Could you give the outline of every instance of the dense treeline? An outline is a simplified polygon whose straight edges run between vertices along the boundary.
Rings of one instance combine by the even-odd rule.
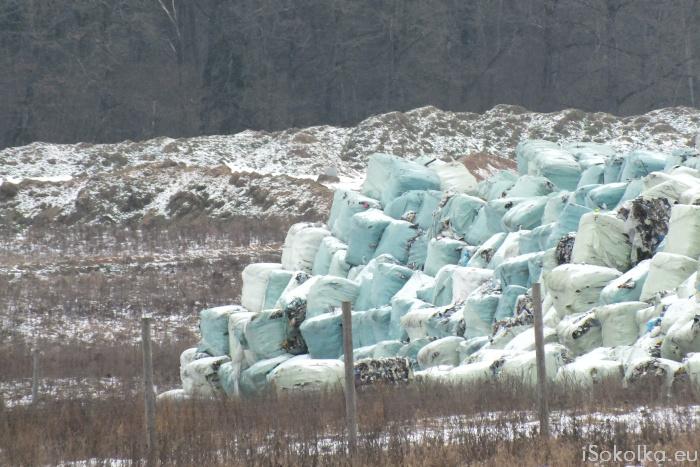
[[[0,148],[38,140],[60,142],[142,139],[158,135],[182,136],[232,132],[246,128],[276,129],[321,123],[348,124],[382,111],[403,110],[429,104],[448,109],[482,111],[498,103],[511,103],[542,111],[571,107],[628,114],[671,105],[696,105],[700,91],[697,77],[700,53],[700,0],[238,0],[2,0],[0,10]]]

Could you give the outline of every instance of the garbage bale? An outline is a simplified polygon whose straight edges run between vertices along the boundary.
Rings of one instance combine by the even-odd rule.
[[[274,308],[277,302],[295,274],[295,272],[282,269],[269,271],[267,286],[265,290],[265,295],[262,310]],[[305,278],[305,273],[303,273]]]
[[[640,301],[641,292],[648,275],[651,259],[648,259],[641,262],[618,278],[613,280],[602,289],[599,301],[603,304],[610,304],[623,302]]]
[[[505,359],[498,373],[499,378],[508,379],[521,382],[529,387],[533,387],[537,385],[537,374],[536,351],[525,352]],[[545,372],[548,380],[553,381],[560,368],[573,361],[570,354],[566,348],[559,344],[548,344],[544,346],[545,362]]]
[[[505,213],[502,219],[503,226],[505,230],[512,232],[520,230],[530,230],[540,226],[545,206],[548,200],[547,196],[541,196],[532,198],[525,202],[520,203]]]
[[[610,381],[622,381],[624,374],[624,368],[621,362],[609,359],[602,359],[595,350],[594,350],[559,368],[558,372],[555,379],[555,383],[585,388],[589,388],[595,385]]]
[[[442,267],[449,264],[456,265],[460,259],[462,248],[467,245],[462,241],[443,237],[436,239],[431,239],[428,244],[426,261],[423,269],[425,273],[434,277]]]
[[[290,303],[300,298],[305,299],[309,289],[313,282],[318,280],[318,277],[311,277],[308,273],[301,271],[292,272],[292,276],[288,283],[280,295],[280,297],[272,308],[285,308]],[[308,280],[313,278],[313,281],[307,284]],[[296,290],[301,287],[301,290]]]
[[[353,280],[360,285],[360,291],[355,303],[354,308],[358,310],[365,310],[385,304],[383,303],[377,303],[376,297],[372,296],[372,285],[377,274],[378,265],[384,263],[398,265],[396,259],[389,255],[382,255],[372,259],[355,277],[352,277],[352,270],[348,275],[348,279]]]
[[[262,311],[265,300],[265,296],[270,274],[276,270],[282,269],[282,265],[278,263],[252,263],[245,267],[242,272],[242,285],[241,304],[250,311],[255,312]]]
[[[196,347],[187,349],[181,353],[180,358],[180,375],[181,381],[184,385],[184,368],[189,364],[196,360],[204,358],[210,357],[210,355],[206,353],[202,352]]]
[[[326,236],[321,242],[313,262],[312,273],[314,275],[324,275],[329,273],[329,271],[332,259],[336,252],[347,249],[347,244],[332,236]]]
[[[447,264],[442,267],[436,275],[433,290],[433,294],[430,302],[438,306],[442,306],[447,305],[453,302],[453,298],[452,294],[453,290],[453,278],[454,271],[458,270],[459,266],[450,264]]]
[[[396,340],[386,340],[378,342],[374,346],[373,358],[384,358],[397,357],[400,350],[404,345],[404,343],[400,341]]]
[[[424,337],[416,339],[411,339],[409,343],[406,344],[400,348],[397,356],[407,358],[412,368],[418,368],[417,355],[420,350],[425,346],[431,342],[435,341],[437,339],[433,337]]]
[[[515,150],[519,173],[545,177],[558,187],[565,190],[574,190],[581,175],[581,167],[572,154],[549,142],[538,140],[529,140],[519,143]]]
[[[412,371],[408,359],[404,357],[393,357],[389,358],[370,358],[358,360],[354,364],[354,370],[355,384],[362,386],[377,384],[405,384],[409,382],[412,376]]]
[[[364,318],[368,322],[372,335],[372,341],[373,343],[387,340],[391,338],[390,328],[392,307],[389,305],[371,309],[366,311]]]
[[[559,323],[556,330],[559,338],[559,342],[571,350],[574,355],[582,355],[589,352],[594,349],[603,345],[602,334],[602,326],[594,311],[570,315],[563,318]]]
[[[638,149],[631,152],[624,157],[624,161],[621,167],[619,180],[622,181],[637,179],[656,171],[662,171],[666,163],[666,155],[659,152]]]
[[[700,257],[700,206],[676,205],[672,207],[666,244],[664,252],[678,254],[694,258]]]
[[[548,179],[546,177],[533,175],[522,175],[516,182],[507,192],[507,197],[523,197],[527,198],[535,196],[544,196],[557,191],[557,187]]]
[[[562,144],[562,149],[572,154],[583,170],[594,166],[598,166],[605,163],[606,160],[615,156],[616,152],[614,148],[605,144],[590,142],[573,142]]]
[[[488,265],[488,269],[495,269],[506,260],[517,257],[517,256],[521,255],[520,246],[520,239],[522,235],[522,232],[510,232],[501,245],[494,253]]]
[[[595,189],[606,185],[586,185],[576,189],[576,190],[569,195],[569,203],[574,204],[582,205],[586,206],[586,201],[590,192]]]
[[[684,369],[682,364],[678,362],[661,358],[647,357],[649,358],[638,359],[628,364],[626,368],[624,380],[625,385],[629,386],[636,385],[642,385],[647,386],[651,385],[663,387],[669,391],[672,387],[676,378],[684,374]]]
[[[564,208],[569,204],[569,198],[571,193],[567,191],[562,191],[549,196],[542,215],[542,224],[548,224],[558,221]]]
[[[402,318],[413,310],[424,308],[432,308],[433,305],[417,298],[394,298],[392,301],[392,308],[389,334],[391,338],[395,339],[406,340],[408,335],[402,323]]]
[[[424,232],[420,235],[414,238],[409,247],[409,252],[407,261],[407,265],[415,269],[423,269],[427,258],[427,252],[429,240],[428,234]]]
[[[613,183],[606,185],[599,186],[590,190],[586,196],[585,205],[586,206],[592,209],[600,209],[605,210],[612,209],[617,206],[626,191],[629,182],[621,182],[619,183]]]
[[[527,293],[527,288],[519,285],[509,285],[503,288],[501,296],[499,300],[494,319],[498,321],[514,316],[516,302],[519,296]]]
[[[267,375],[275,368],[282,363],[292,358],[292,354],[283,354],[276,357],[259,361],[242,371],[239,378],[239,388],[240,392],[243,396],[250,397],[263,393],[267,386]]]
[[[488,269],[471,267],[456,267],[450,270],[451,276],[452,288],[451,293],[452,303],[459,303],[465,301],[470,294],[484,283],[492,280],[494,276],[494,271]],[[437,276],[441,276],[440,272]]]
[[[371,282],[371,308],[374,308],[390,304],[392,298],[407,282],[411,277],[414,271],[404,266],[400,265],[384,262],[378,264]]]
[[[503,349],[515,338],[532,327],[532,326],[517,325],[515,326],[504,326],[500,324],[490,337],[490,342],[488,348],[495,349]]]
[[[488,201],[499,198],[505,197],[508,190],[514,186],[518,179],[518,174],[508,171],[499,171],[478,183],[477,193],[479,197]]]
[[[597,304],[602,289],[611,281],[622,275],[615,269],[591,265],[565,264],[556,267],[548,275],[544,276],[544,282],[547,289],[552,298],[553,304],[559,316],[563,317],[570,314],[581,313],[589,310]]]
[[[673,174],[668,174],[660,172],[655,172],[643,178],[643,187],[640,194],[646,198],[663,198],[667,200],[672,204],[678,203],[681,199],[686,191],[691,190],[696,190],[700,185],[700,180],[698,180],[696,173],[690,174],[685,173],[675,170]]]
[[[231,313],[240,312],[246,312],[245,308],[235,305],[230,305],[205,309],[200,312],[200,322],[199,326],[201,335],[201,339],[198,347],[199,351],[207,353],[212,356],[223,356],[229,354],[228,320]]]
[[[582,216],[571,254],[571,262],[610,267],[624,272],[630,269],[631,244],[625,230],[625,225],[624,221],[611,214],[602,214],[593,212]]]
[[[562,211],[551,233],[546,246],[550,248],[556,245],[563,236],[578,230],[580,220],[583,215],[592,211],[590,208],[576,204],[567,204]]]
[[[558,241],[554,250],[557,264],[558,265],[570,263],[572,262],[572,258],[573,250],[575,244],[577,233],[572,232],[562,236]]]
[[[239,369],[243,369],[254,363],[257,357],[249,347],[248,343],[245,337],[245,329],[251,319],[257,315],[257,313],[249,312],[238,312],[229,315],[228,324],[229,354],[233,364],[237,366]]]
[[[441,365],[449,365],[456,366],[460,363],[459,358],[458,345],[465,340],[457,336],[449,336],[431,342],[422,347],[417,356],[418,363],[421,369],[425,369]]]
[[[358,213],[364,212],[370,209],[381,209],[381,204],[376,200],[355,192],[347,190],[337,190],[334,199],[329,222],[333,236],[346,243],[350,237],[351,233],[351,221],[353,216]],[[336,211],[336,204],[339,206]],[[338,214],[334,217],[335,211]],[[336,197],[338,198],[336,203]]]
[[[577,188],[588,185],[597,184],[599,185],[604,183],[604,163],[593,165],[585,169],[584,169],[577,185]]]
[[[459,359],[460,362],[463,362],[470,356],[481,349],[489,343],[489,336],[480,336],[474,338],[468,339],[461,342],[458,347]]]
[[[696,292],[696,285],[698,281],[698,273],[696,272],[691,275],[691,276],[678,286],[676,290],[676,294],[680,299],[689,298],[695,296]],[[700,302],[700,298],[698,301]]]
[[[680,361],[690,353],[700,352],[700,307],[698,307],[698,313],[690,319],[683,321],[678,321],[671,326],[661,346],[661,357],[672,360]]]
[[[224,394],[220,382],[218,371],[220,366],[230,361],[229,356],[217,356],[215,357],[206,357],[195,360],[185,366],[182,371],[182,379],[183,389],[186,395],[197,397],[218,397]]]
[[[463,193],[471,193],[477,191],[478,185],[476,178],[469,171],[463,163],[455,161],[447,163],[434,163],[430,165],[440,179],[440,190],[444,192]]]
[[[618,203],[618,205],[614,208],[617,209],[623,206],[628,202],[640,196],[644,188],[643,180],[639,179],[627,182],[627,186],[625,191]]]
[[[330,231],[326,229],[324,225],[319,223],[308,223],[304,222],[295,224],[291,226],[288,232],[283,246],[281,262],[283,268],[292,271],[303,271],[311,274],[315,257],[322,240],[327,236],[331,235]]]
[[[342,390],[344,382],[344,364],[336,359],[311,359],[307,354],[289,359],[274,368],[267,376],[268,384],[279,393],[300,391],[325,391]]]
[[[188,400],[191,398],[185,393],[184,389],[173,389],[162,393],[157,395],[156,402],[161,403],[175,403]]]
[[[698,266],[698,262],[694,259],[686,256],[675,254],[662,252],[655,255],[652,259],[649,268],[649,272],[641,292],[640,300],[645,301],[651,299],[657,292],[673,290],[678,286],[697,270]]]
[[[426,230],[432,226],[433,222],[433,212],[438,208],[443,196],[440,191],[430,190],[425,191],[421,190],[411,190],[396,198],[384,207],[384,213],[395,219],[401,219],[408,220],[412,217],[412,222],[418,225],[421,229]]]
[[[319,279],[313,282],[308,291],[306,298],[306,318],[313,317],[333,310],[333,309],[341,306],[342,302],[346,301],[352,303],[355,301],[359,293],[359,287],[356,282],[346,279],[330,276],[321,276]]]
[[[503,216],[511,209],[523,202],[525,202],[530,198],[522,197],[515,198],[510,197],[491,200],[481,209],[480,209],[475,221],[469,229],[465,237],[465,241],[472,245],[479,245],[495,234],[504,230],[502,223]]]
[[[343,353],[342,326],[342,314],[338,311],[331,313],[325,313],[315,317],[307,319],[300,325],[300,332],[307,346],[309,355],[313,358],[336,358]]]
[[[371,209],[354,215],[352,219],[345,261],[349,264],[354,265],[366,264],[373,257],[382,235],[387,226],[392,222],[392,219],[381,211],[376,209]]]
[[[429,168],[415,162],[400,158],[393,155],[376,153],[369,156],[367,167],[367,175],[362,187],[362,193],[373,198],[380,200],[385,207],[390,202],[404,193],[413,190],[441,190],[441,181],[437,174]]]
[[[621,178],[620,177],[623,165],[625,161],[625,157],[621,155],[617,155],[609,158],[605,161],[604,172],[604,178],[603,183],[607,184],[619,182]]]
[[[374,257],[384,254],[389,254],[402,263],[407,263],[411,246],[416,238],[424,233],[419,229],[417,225],[403,220],[394,220],[387,226],[382,235],[378,245],[374,253]]]
[[[476,337],[491,334],[491,329],[495,316],[501,294],[501,290],[490,282],[486,282],[468,296],[463,308],[463,315],[466,328],[464,336],[468,338]]]
[[[496,268],[493,274],[497,282],[499,282],[502,288],[512,285],[527,287],[530,285],[529,265],[530,260],[542,255],[539,253],[528,253],[511,258],[504,261]]]
[[[641,196],[632,200],[628,208],[622,208],[618,211],[625,220],[625,228],[632,246],[631,260],[633,264],[652,257],[656,251],[658,246],[667,234],[671,207],[669,202],[665,198],[648,199]]]
[[[542,273],[545,263],[549,260],[556,262],[554,258],[556,250],[553,248],[534,255],[528,259],[528,273],[530,280],[530,284],[541,282]],[[554,264],[552,268],[556,266],[559,264]]]
[[[637,341],[638,335],[638,326],[636,320],[637,311],[648,308],[648,304],[641,302],[624,302],[615,304],[601,306],[593,309],[596,317],[601,324],[602,328],[602,345],[606,347],[613,347],[633,344]]]
[[[534,326],[529,326],[512,337],[504,346],[504,350],[515,352],[523,352],[535,350],[536,346]],[[558,338],[556,330],[550,327],[543,327],[543,340],[544,344],[554,344],[558,343]]]
[[[700,353],[690,353],[684,361],[684,365],[688,374],[691,386],[691,387],[696,395],[700,395]]]
[[[444,379],[452,385],[465,385],[470,386],[485,383],[494,380],[497,371],[492,362],[476,362],[457,366],[451,369]]]
[[[464,324],[461,304],[459,305],[449,305],[438,307],[435,312],[425,321],[425,326],[427,334],[434,337],[441,338],[449,336],[464,336]]]
[[[244,333],[246,341],[249,347],[255,354],[259,358],[271,358],[282,354],[286,352],[287,335],[287,319],[282,310],[268,310],[259,313],[251,319],[245,328]]]
[[[449,197],[444,205],[435,211],[434,216],[438,223],[436,228],[434,234],[441,234],[458,238],[462,238],[466,237],[480,210],[486,203],[482,200],[476,197],[460,193]]]
[[[489,264],[495,253],[505,240],[508,234],[504,232],[500,232],[491,236],[482,244],[478,248],[467,263],[467,267],[478,268],[486,268]]]
[[[343,278],[347,278],[351,267],[352,266],[345,261],[346,254],[346,250],[339,250],[332,257],[328,272],[328,275]]]

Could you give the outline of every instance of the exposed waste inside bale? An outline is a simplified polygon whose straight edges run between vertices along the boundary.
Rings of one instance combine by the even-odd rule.
[[[502,172],[480,182],[461,164],[413,161],[388,154],[371,155],[362,192],[337,189],[327,224],[300,223],[289,228],[280,263],[255,263],[244,268],[241,304],[217,307],[201,311],[201,343],[180,356],[183,391],[170,393],[162,398],[250,396],[266,391],[340,390],[344,378],[341,303],[347,301],[352,305],[354,373],[356,385],[391,384],[431,381],[447,384],[514,379],[531,386],[535,380],[533,283],[541,283],[547,373],[551,382],[589,387],[611,379],[629,384],[656,384],[669,389],[682,380],[700,393],[700,282],[698,275],[700,248],[700,172],[694,157],[645,151],[622,153],[599,143],[523,141],[516,151],[518,172]]]

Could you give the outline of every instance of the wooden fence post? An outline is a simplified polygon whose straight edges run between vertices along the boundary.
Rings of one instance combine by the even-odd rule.
[[[37,404],[39,399],[39,351],[35,344],[32,353],[32,403],[33,405]]]
[[[357,444],[357,433],[356,400],[354,366],[352,338],[352,323],[351,306],[350,302],[342,302],[342,317],[343,339],[344,358],[345,380],[345,394],[346,416],[348,443],[348,450],[351,455],[355,452]]]
[[[153,381],[153,368],[150,329],[151,317],[142,316],[142,338],[143,360],[143,375],[144,389],[145,411],[145,420],[147,451],[147,465],[152,466],[156,465],[157,442],[156,425],[156,405]]]
[[[540,430],[540,435],[544,437],[549,437],[549,414],[544,346],[543,323],[542,302],[540,284],[535,282],[532,286],[532,296],[534,307],[534,322],[537,370],[537,393],[538,411]]]

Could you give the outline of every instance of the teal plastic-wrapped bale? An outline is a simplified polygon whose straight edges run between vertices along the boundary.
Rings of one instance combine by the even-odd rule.
[[[352,316],[353,336],[353,348],[361,347],[375,344],[378,340],[375,336],[375,324],[373,321],[373,314],[369,310],[363,311],[353,312]]]
[[[542,225],[554,222],[557,222],[562,212],[569,202],[569,198],[571,193],[567,191],[559,192],[549,197],[544,210],[542,218]]]
[[[387,226],[382,235],[378,245],[374,253],[375,257],[384,254],[390,254],[400,262],[405,264],[408,260],[410,248],[416,238],[423,233],[416,224],[401,220],[394,220]]]
[[[604,168],[604,184],[619,182],[622,168],[625,158],[621,156],[616,155],[606,160]]]
[[[243,396],[250,397],[261,394],[267,388],[267,375],[279,365],[293,357],[291,354],[283,354],[276,357],[259,361],[242,371],[239,378],[239,386],[240,392]]]
[[[330,276],[321,276],[311,286],[307,295],[307,300],[306,317],[310,318],[330,311],[341,306],[342,302],[346,301],[353,303],[356,299],[359,293],[359,287],[357,283],[348,279]]]
[[[281,310],[266,310],[253,317],[245,328],[244,335],[249,348],[253,351],[258,358],[271,358],[285,353],[285,345],[287,338],[287,319]]]
[[[375,298],[372,294],[374,289],[372,285],[378,265],[384,263],[395,264],[399,264],[397,260],[390,255],[382,255],[373,259],[354,277],[348,276],[349,279],[353,280],[359,284],[360,291],[355,303],[354,309],[359,310],[367,310],[376,307],[375,302]]]
[[[518,180],[518,176],[516,173],[508,171],[500,171],[488,178],[479,182],[478,189],[478,196],[488,201],[499,198],[505,197],[508,190],[512,188]]]
[[[464,337],[469,338],[481,336],[490,335],[501,295],[501,290],[491,283],[487,282],[474,291],[467,299],[463,308],[465,327],[465,332]]]
[[[412,341],[407,344],[403,346],[399,349],[398,356],[407,358],[412,367],[415,368],[418,366],[417,357],[419,351],[428,344],[436,340],[436,338],[432,337],[424,337]]]
[[[625,156],[621,169],[619,181],[626,181],[641,178],[655,171],[662,171],[666,164],[666,154],[658,152],[646,150],[635,150]]]
[[[391,319],[392,309],[391,305],[387,305],[369,310],[366,313],[366,318],[370,325],[372,330],[375,342],[379,342],[387,340],[391,338]]]
[[[228,319],[231,313],[242,311],[246,311],[244,307],[233,305],[205,309],[200,312],[200,322],[201,340],[198,348],[200,352],[205,352],[212,356],[223,356],[229,354]]]
[[[571,190],[575,189],[581,174],[581,167],[575,157],[569,152],[551,143],[537,140],[520,142],[516,148],[516,156],[520,173],[545,177],[560,189]]]
[[[504,287],[511,285],[517,285],[525,287],[530,286],[529,265],[529,261],[539,255],[539,252],[520,255],[506,260],[497,267],[494,271],[494,278]]]
[[[441,306],[446,305],[452,302],[453,283],[452,280],[454,271],[461,267],[455,265],[449,264],[443,266],[438,272],[435,277],[435,283],[433,289],[433,296],[431,302],[432,303],[437,306]]]
[[[326,236],[321,242],[318,250],[314,259],[312,270],[312,275],[323,275],[328,274],[333,255],[338,251],[347,249],[347,245],[338,239],[332,236]]]
[[[517,181],[508,191],[506,197],[511,198],[527,198],[535,196],[545,196],[557,190],[557,188],[551,181],[544,177],[531,175],[522,175]]]
[[[370,209],[381,209],[381,204],[375,199],[370,198],[349,190],[338,190],[342,193],[338,198],[339,208],[335,209],[336,201],[336,197],[334,197],[332,212],[336,211],[337,215],[332,224],[329,222],[332,235],[342,241],[347,243],[350,233],[352,222],[352,218],[355,214],[366,211]]]
[[[367,177],[362,187],[362,193],[373,198],[380,200],[385,206],[403,193],[413,190],[440,190],[440,179],[434,171],[418,163],[406,160],[393,155],[376,153],[369,157],[367,169]]]
[[[585,205],[588,194],[590,191],[603,185],[587,185],[579,188],[570,194],[569,199],[569,203],[572,204]]]
[[[456,265],[459,261],[463,247],[467,244],[462,241],[444,237],[437,239],[431,239],[428,244],[427,255],[424,267],[424,272],[429,275],[435,276],[440,269],[445,265],[450,264]]]
[[[494,321],[498,321],[515,316],[514,315],[516,302],[519,296],[527,293],[528,288],[518,285],[509,285],[503,288],[502,294],[499,300],[494,317]]]
[[[540,251],[548,249],[548,240],[552,233],[556,225],[556,222],[552,222],[538,227],[532,230],[531,235],[528,239],[533,243],[525,245],[521,244],[521,252],[531,252]]]
[[[435,313],[426,320],[425,325],[428,336],[439,338],[451,336],[462,336],[464,332],[464,324],[462,312],[462,304],[457,305],[448,305],[438,308]]]
[[[480,245],[467,264],[468,267],[481,268],[486,268],[496,252],[504,242],[508,234],[504,232],[500,232],[493,235]]]
[[[409,252],[406,264],[415,269],[423,269],[426,261],[429,238],[425,232],[413,239],[409,247]]]
[[[401,318],[414,309],[431,307],[431,304],[418,298],[403,297],[393,298],[391,304],[391,316],[389,330],[389,335],[391,339],[405,340],[408,336],[400,323]]]
[[[604,164],[606,160],[614,156],[616,152],[615,149],[605,144],[590,142],[574,142],[570,143],[562,144],[562,148],[572,154],[579,164],[584,170],[594,166]]]
[[[577,189],[586,185],[599,184],[604,184],[604,164],[597,164],[591,166],[584,170],[577,186]]]
[[[433,219],[433,213],[439,205],[443,195],[440,191],[430,190],[425,191],[413,190],[405,193],[395,199],[386,206],[384,210],[385,213],[395,219],[405,219],[413,216],[412,222],[420,226],[422,229],[427,230],[432,225]]]
[[[632,302],[639,301],[642,289],[647,278],[650,269],[651,259],[640,261],[636,266],[612,281],[603,288],[600,295],[600,302],[605,305],[626,302]]]
[[[345,260],[346,250],[338,250],[333,256],[329,267],[328,274],[329,275],[337,277],[347,278],[351,267]]]
[[[263,310],[274,308],[277,302],[286,288],[295,273],[292,271],[284,270],[280,269],[269,272],[263,307]]]
[[[615,183],[599,186],[589,191],[586,197],[585,206],[594,209],[611,210],[617,206],[625,192],[629,183],[627,182],[618,182],[620,183]]]
[[[300,330],[308,349],[309,354],[313,358],[336,358],[343,353],[342,328],[342,314],[338,311],[331,313],[327,313],[311,318],[306,319],[300,326]],[[353,335],[355,331],[353,328]]]
[[[456,194],[448,199],[445,205],[437,211],[437,221],[439,222],[438,233],[445,231],[449,232],[449,235],[458,238],[464,238],[476,219],[479,211],[486,203],[482,200],[478,198],[464,194]]]
[[[589,208],[575,204],[567,204],[567,205],[562,212],[548,240],[548,247],[556,246],[556,245],[563,236],[571,232],[576,232],[581,218],[584,214],[593,211]]]
[[[235,396],[238,392],[238,373],[232,362],[226,362],[219,367],[217,371],[218,375],[219,383],[224,392],[228,396]]]
[[[542,251],[537,254],[529,258],[528,263],[528,272],[530,279],[530,285],[536,282],[540,281],[546,254],[546,251]]]
[[[383,358],[396,357],[398,353],[402,346],[403,347],[404,343],[398,340],[385,340],[377,343],[374,347],[373,358]]]
[[[545,206],[548,200],[547,196],[541,196],[532,198],[519,204],[506,212],[502,219],[503,227],[508,231],[512,232],[520,230],[530,230],[541,225],[541,221]]]
[[[618,203],[617,207],[621,206],[625,202],[637,198],[641,193],[644,189],[644,183],[643,179],[636,179],[638,180],[633,180],[628,183],[625,191]]]
[[[390,303],[392,297],[403,287],[413,274],[413,270],[401,265],[386,263],[381,263],[377,265],[373,278],[371,282],[372,308],[387,305]]]
[[[521,254],[532,253],[536,252],[541,251],[541,247],[539,245],[539,237],[534,231],[540,227],[536,227],[535,229],[531,230],[521,230],[519,240],[519,250]]]
[[[387,226],[392,222],[393,219],[376,209],[369,209],[371,210],[356,214],[352,218],[349,241],[345,260],[348,264],[355,265],[366,264],[373,257],[382,235]]]
[[[504,231],[502,220],[505,214],[511,209],[519,204],[528,200],[530,198],[503,198],[490,201],[480,210],[476,219],[466,236],[465,239],[470,245],[479,245],[495,234]]]

